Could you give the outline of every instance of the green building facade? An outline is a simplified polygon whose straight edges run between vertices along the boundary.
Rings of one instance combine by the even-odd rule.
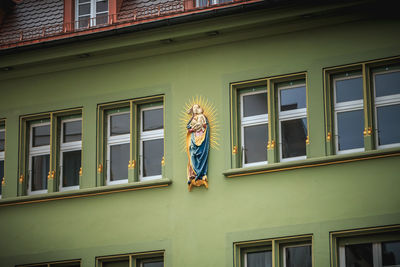
[[[0,266],[76,266],[151,266],[150,261],[160,260],[168,267],[311,266],[315,267],[374,266],[400,266],[400,179],[400,90],[400,20],[390,2],[364,1],[314,3],[298,2],[267,4],[214,10],[135,25],[130,27],[51,41],[0,50],[0,120],[5,138],[3,155],[4,173],[0,203]],[[208,160],[208,190],[203,185],[188,191],[186,141],[187,108],[199,102],[210,122],[211,144]],[[161,171],[150,179],[143,179],[142,141],[144,120],[141,111],[161,106],[163,126],[158,139],[163,141]],[[78,188],[62,191],[62,166],[63,120],[82,120],[81,146],[81,162]],[[112,123],[108,118],[113,113],[129,114],[127,137],[118,144],[125,144],[130,158],[116,166],[123,168],[124,182],[112,183],[109,177],[112,135],[107,131]],[[33,149],[32,124],[48,125],[50,133],[44,154],[49,155],[42,163],[48,167],[47,187],[39,194],[32,194],[31,165]],[[245,94],[267,100],[266,110],[253,122],[245,121]],[[340,141],[341,132],[339,116],[344,113],[362,115],[348,118],[346,127],[361,127],[361,146],[353,146],[355,139]],[[361,98],[345,91],[343,97],[353,103],[340,106],[339,82],[352,79],[361,86]],[[293,100],[299,107],[283,107],[284,88],[304,88],[302,100]],[[258,132],[246,132],[246,123],[251,126],[268,125],[266,138],[258,144]],[[287,117],[297,119],[296,123],[285,126],[284,113],[288,110]],[[250,101],[249,111],[259,115],[256,104]],[[285,144],[297,151],[285,156]],[[383,75],[383,91],[380,95],[379,75]],[[76,265],[61,265],[63,261],[76,261]],[[304,144],[291,146],[291,139]],[[302,127],[304,136],[298,136],[298,127]],[[250,155],[261,148],[264,154]],[[250,164],[261,160],[264,164]]]

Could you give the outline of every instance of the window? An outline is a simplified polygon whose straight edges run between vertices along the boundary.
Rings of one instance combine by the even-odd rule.
[[[133,266],[138,267],[164,267],[164,257],[162,251],[157,251],[155,252],[137,253],[122,255],[103,257],[97,257],[97,266],[102,267],[129,267]]]
[[[118,184],[139,181],[146,181],[162,178],[162,163],[164,155],[164,132],[163,97],[153,97],[144,99],[137,99],[124,102],[99,105],[99,117],[100,121],[99,136],[98,173],[99,184],[106,185]]]
[[[305,74],[297,74],[285,76],[268,78],[247,82],[242,82],[231,84],[231,109],[233,152],[233,167],[248,167],[271,163],[299,160],[306,158],[306,145],[308,141],[307,104],[307,93],[305,81],[306,79]]]
[[[79,182],[81,174],[82,123],[81,112],[80,108],[74,110],[60,111],[31,116],[21,117],[20,156],[20,161],[19,168],[20,174],[19,185],[19,195],[27,195],[41,194],[49,192],[64,191],[74,189],[79,189]]]
[[[82,132],[82,122],[81,118],[76,118],[74,119],[65,119],[61,120],[61,127],[60,150],[60,176],[59,191],[64,191],[74,189],[79,189],[79,174],[81,166]]]
[[[331,233],[331,237],[336,245],[335,255],[333,255],[334,261],[334,266],[343,267],[363,266],[368,267],[391,267],[400,266],[400,231],[398,226],[393,226],[389,227],[378,227],[374,229],[360,229],[351,231]]]
[[[2,185],[4,181],[4,174],[5,168],[4,170],[5,154],[5,130],[4,121],[0,121],[0,197],[1,199],[2,191]]]
[[[164,152],[163,149],[164,149],[163,110],[162,104],[161,106],[154,105],[154,106],[141,109],[141,119],[140,142],[140,147],[141,169],[140,176],[141,180],[149,180],[161,178],[161,163]]]
[[[354,73],[346,73],[344,77],[341,77],[344,75],[336,75],[333,80],[334,86],[334,111],[335,115],[336,149],[337,154],[352,152],[363,151],[364,147],[364,142],[362,133],[364,124],[363,97],[363,84],[362,77],[359,72]]]
[[[395,59],[373,61],[349,66],[331,68],[325,70],[326,84],[326,117],[327,121],[326,128],[327,135],[326,139],[328,154],[340,154],[388,148],[400,146],[400,66],[399,59]]]
[[[80,267],[81,265],[79,260],[73,260],[69,261],[56,262],[44,263],[32,264],[24,265],[17,265],[17,267]]]
[[[30,126],[29,158],[29,173],[28,190],[28,194],[38,194],[47,192],[47,178],[50,168],[50,122],[41,122],[35,123],[33,122]]]
[[[236,250],[234,262],[235,267],[241,266],[248,267],[270,267],[274,266],[281,267],[293,267],[297,266],[308,267],[312,267],[312,244],[311,246],[312,236],[301,236],[299,237],[282,238],[240,242],[234,244],[234,249]]]
[[[204,7],[212,5],[221,4],[226,3],[233,2],[233,0],[195,0],[196,3],[196,7]]]
[[[108,0],[76,0],[76,11],[77,24],[77,28],[87,28],[92,26],[103,25],[108,23],[108,13],[109,7]]]

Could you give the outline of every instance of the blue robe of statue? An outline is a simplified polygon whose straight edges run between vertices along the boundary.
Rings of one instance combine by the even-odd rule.
[[[194,177],[195,181],[204,179],[202,178],[207,175],[208,167],[208,158],[210,142],[210,136],[208,119],[206,117],[206,126],[204,132],[187,132],[187,152],[189,160],[188,169],[188,184],[190,184],[192,180]],[[191,124],[192,118],[187,125],[187,130],[191,129],[190,122]]]

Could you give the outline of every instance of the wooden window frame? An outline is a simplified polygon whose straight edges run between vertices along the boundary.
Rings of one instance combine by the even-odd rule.
[[[161,250],[156,251],[143,252],[133,253],[121,254],[117,255],[103,256],[96,257],[96,267],[103,267],[103,263],[118,260],[128,260],[129,262],[129,267],[143,267],[143,261],[153,261],[158,260],[158,261],[162,259],[165,264],[165,251]]]
[[[301,72],[299,73],[268,77],[259,79],[241,82],[235,82],[230,84],[230,99],[231,121],[231,141],[232,145],[231,168],[245,168],[271,164],[281,162],[293,161],[306,159],[308,154],[309,136],[308,138],[309,130],[308,99],[307,72]],[[296,82],[294,87],[298,87],[298,81],[302,81],[306,88],[306,108],[296,115],[306,118],[307,122],[307,138],[305,142],[306,146],[306,155],[299,157],[282,159],[282,152],[280,138],[282,132],[280,128],[280,122],[284,118],[280,118],[279,103],[279,83]],[[268,139],[266,151],[267,155],[267,161],[248,164],[244,164],[243,151],[243,132],[241,123],[242,117],[242,94],[248,94],[242,92],[252,88],[261,87],[266,87],[268,102],[268,114],[263,123],[267,122],[268,126]]]
[[[165,102],[164,95],[158,95],[156,96],[146,97],[102,104],[98,104],[98,118],[97,141],[97,185],[102,186],[110,184],[108,181],[110,167],[108,166],[109,152],[110,151],[108,142],[109,132],[109,118],[108,114],[119,109],[123,109],[128,108],[130,116],[130,132],[129,136],[130,144],[130,157],[127,163],[128,169],[128,175],[127,179],[121,180],[121,183],[132,183],[146,181],[146,179],[142,179],[141,175],[142,165],[140,158],[141,152],[141,126],[139,126],[141,122],[141,110],[149,105],[155,104],[159,107],[162,106],[165,111]],[[151,177],[151,180],[164,178],[164,167],[161,161],[162,175],[155,177]],[[164,155],[165,153],[165,123],[164,128],[162,131],[164,142]],[[126,136],[125,135],[123,142],[128,144]],[[163,121],[165,122],[165,112],[163,113]]]
[[[378,146],[377,113],[377,108],[386,105],[400,104],[400,94],[394,95],[396,97],[381,97],[381,99],[376,97],[375,82],[375,75],[385,73],[385,71],[379,71],[379,69],[386,66],[391,67],[400,65],[400,56],[390,58],[373,60],[352,64],[326,68],[323,70],[324,74],[325,129],[326,137],[325,135],[326,155],[344,154],[362,151],[382,150],[383,149],[400,147],[400,143]],[[336,135],[337,131],[335,114],[334,81],[334,75],[350,73],[356,71],[361,72],[361,76],[363,80],[363,101],[364,123],[364,131],[363,129],[364,143],[363,150],[352,150],[341,152],[337,152],[337,144]],[[398,69],[393,71],[398,71]]]
[[[18,171],[19,175],[18,184],[18,196],[42,194],[60,191],[65,191],[60,189],[61,183],[61,169],[60,165],[62,164],[61,150],[62,136],[61,129],[63,120],[71,116],[79,117],[83,124],[82,108],[73,108],[75,109],[62,110],[43,113],[30,115],[21,116],[20,119],[19,155],[19,164]],[[33,191],[30,190],[31,180],[31,159],[34,154],[41,155],[46,152],[48,152],[50,156],[50,161],[49,172],[47,178],[48,185],[47,190]],[[44,148],[40,147],[32,151],[32,127],[39,126],[39,124],[50,124],[50,144]],[[82,165],[79,174],[81,182],[82,176]],[[82,141],[80,146],[82,149]],[[71,189],[78,189],[76,188],[68,188]]]
[[[110,12],[110,0],[106,0],[107,2],[107,11],[105,11],[97,12],[96,7],[96,3],[104,0],[87,0],[83,3],[79,3],[79,0],[75,0],[75,14],[76,22],[75,29],[84,29],[94,27],[103,24],[97,24],[97,17],[98,15],[103,16],[107,16],[106,23],[107,25],[109,21],[108,17]],[[90,12],[87,14],[83,15],[79,15],[79,5],[86,4],[90,3]],[[82,27],[80,27],[79,22],[79,18],[84,16],[88,16],[89,14],[89,21],[88,26]]]
[[[311,258],[312,266],[314,266],[313,245],[313,234],[308,234],[306,235],[297,236],[281,237],[273,238],[257,240],[236,242],[233,244],[234,252],[234,267],[238,267],[242,266],[247,267],[246,258],[248,253],[252,252],[271,251],[272,253],[272,266],[281,267],[285,267],[285,248],[290,247],[311,245]]]
[[[374,267],[382,267],[381,262],[381,255],[377,255],[380,251],[381,247],[381,243],[385,242],[396,241],[400,241],[400,225],[392,225],[388,226],[383,226],[364,228],[331,232],[330,234],[331,260],[331,267],[345,267],[345,256],[344,251],[346,245],[363,244],[372,244],[373,254]]]

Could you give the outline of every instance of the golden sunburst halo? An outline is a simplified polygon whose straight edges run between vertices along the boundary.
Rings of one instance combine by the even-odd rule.
[[[187,112],[192,108],[194,104],[198,104],[203,110],[203,114],[205,115],[208,120],[210,129],[210,148],[219,150],[219,129],[220,131],[218,120],[218,116],[217,111],[214,104],[207,99],[202,96],[195,96],[188,100],[185,104],[180,114],[180,145],[182,151],[186,151],[186,146],[187,124],[192,116]]]

